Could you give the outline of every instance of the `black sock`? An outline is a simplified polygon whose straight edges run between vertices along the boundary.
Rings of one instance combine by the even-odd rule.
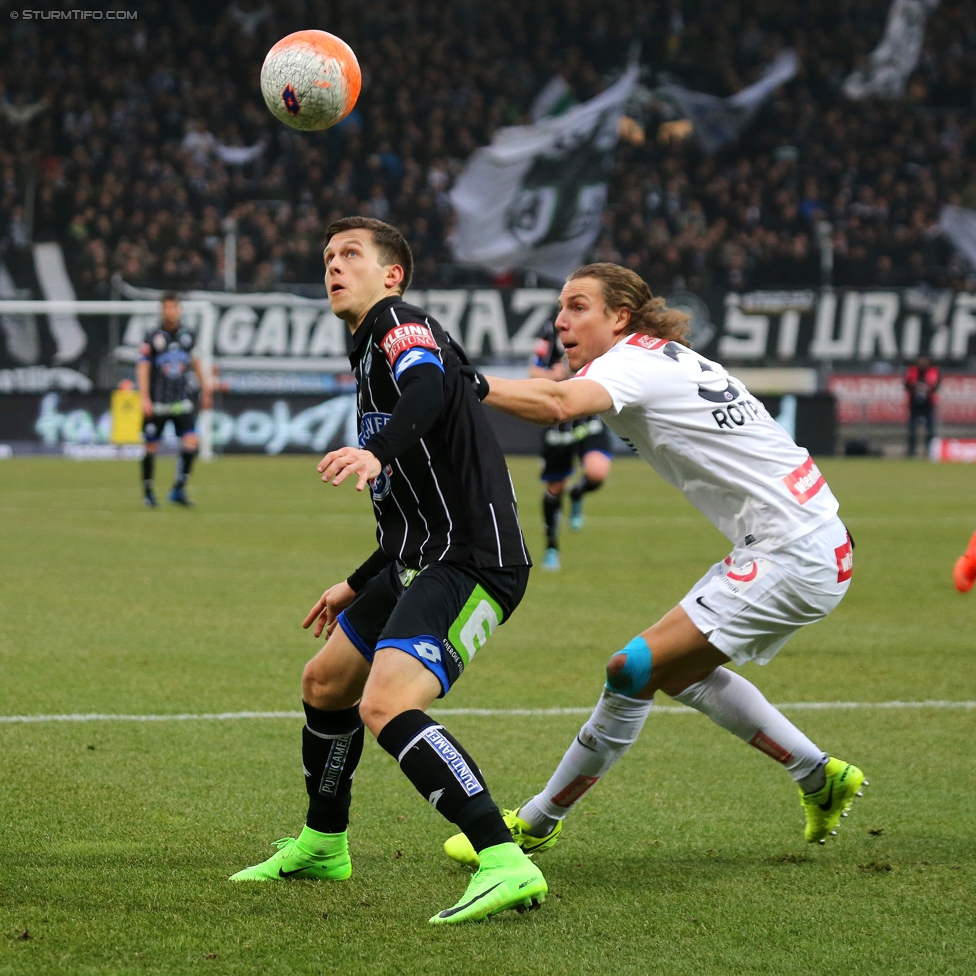
[[[303,730],[302,756],[309,802],[307,825],[314,830],[326,833],[342,833],[348,825],[352,778],[363,752],[364,732],[358,706],[334,711],[321,710],[303,702],[307,722]]]
[[[543,496],[543,512],[546,526],[547,544],[548,548],[558,548],[559,525],[561,518],[561,511],[562,495],[553,495],[548,489]]]
[[[380,745],[399,762],[401,769],[422,796],[440,813],[465,833],[476,851],[507,842],[513,842],[512,836],[490,794],[480,770],[461,745],[443,728],[421,710],[409,710],[394,717],[382,730],[377,739]]]
[[[598,490],[603,485],[603,481],[592,481],[589,477],[584,475],[571,489],[570,493],[572,501],[578,501],[586,493]]]
[[[144,489],[148,491],[152,490],[153,484],[155,454],[146,451],[141,461],[141,470]]]
[[[175,483],[175,487],[184,487],[190,474],[194,459],[196,456],[197,451],[191,451],[183,450],[180,455],[177,467],[177,474]]]

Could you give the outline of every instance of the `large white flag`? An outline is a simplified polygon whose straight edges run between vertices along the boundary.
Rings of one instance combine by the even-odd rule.
[[[458,219],[450,241],[456,261],[480,264],[499,272],[516,267],[561,279],[580,264],[599,233],[621,116],[638,76],[638,66],[631,66],[615,84],[593,99],[554,118],[544,118],[532,125],[501,128],[490,145],[473,152],[450,194]]]
[[[847,97],[858,100],[873,96],[889,99],[899,98],[903,95],[906,81],[920,59],[927,17],[939,6],[939,0],[893,0],[888,15],[885,31],[881,41],[871,54],[867,65],[862,69],[855,71],[845,79],[842,88]]]

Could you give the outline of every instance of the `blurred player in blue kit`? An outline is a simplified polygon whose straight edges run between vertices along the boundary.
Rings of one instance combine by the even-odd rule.
[[[562,517],[562,502],[564,490],[578,456],[583,468],[582,476],[570,490],[570,527],[578,531],[583,527],[583,499],[586,494],[600,488],[609,473],[612,457],[609,433],[599,415],[592,415],[551,426],[544,431],[542,457],[544,466],[541,478],[547,485],[542,499],[547,541],[544,569],[558,571],[561,567],[559,555],[559,533]],[[530,363],[530,377],[560,381],[569,378],[571,374],[554,322],[550,320],[545,324],[538,337]]]

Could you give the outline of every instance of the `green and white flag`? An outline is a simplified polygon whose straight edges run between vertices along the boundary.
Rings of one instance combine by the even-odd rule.
[[[559,116],[543,118],[531,125],[501,128],[490,145],[474,151],[449,195],[458,218],[450,241],[456,261],[483,265],[497,272],[519,268],[561,279],[580,264],[598,236],[622,114],[638,76],[637,65],[630,66],[616,83],[588,102],[572,107]]]

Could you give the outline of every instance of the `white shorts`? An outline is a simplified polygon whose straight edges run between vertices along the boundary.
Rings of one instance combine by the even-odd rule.
[[[852,546],[847,530],[839,518],[835,518],[777,551],[762,554],[746,547],[736,547],[725,560],[713,566],[679,603],[710,643],[740,665],[748,661],[767,664],[799,628],[821,620],[837,606],[849,587],[853,566]]]

